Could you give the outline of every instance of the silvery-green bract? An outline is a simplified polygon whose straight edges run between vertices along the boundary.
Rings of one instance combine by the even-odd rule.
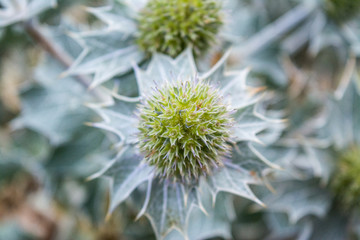
[[[140,192],[145,198],[139,216],[144,215],[148,217],[158,238],[163,240],[174,228],[186,238],[193,234],[198,237],[202,234],[218,235],[212,230],[202,230],[198,227],[190,226],[195,224],[203,224],[210,227],[209,221],[218,221],[217,214],[210,218],[202,216],[203,220],[193,220],[189,226],[188,220],[193,217],[194,208],[211,213],[215,209],[205,209],[205,202],[217,202],[217,193],[226,192],[250,199],[262,205],[249,187],[249,184],[261,184],[266,169],[277,168],[277,165],[270,161],[258,151],[253,143],[262,142],[258,135],[269,130],[274,133],[280,129],[281,121],[270,120],[257,112],[260,95],[259,89],[246,85],[247,70],[230,72],[224,71],[227,54],[216,66],[206,73],[197,72],[191,49],[188,49],[175,59],[156,53],[145,71],[134,65],[140,96],[133,99],[113,93],[115,103],[110,106],[93,108],[105,120],[91,125],[114,133],[120,138],[119,153],[108,166],[93,177],[106,176],[111,180],[111,200],[109,212],[111,212],[134,192]],[[223,151],[230,153],[223,155],[221,165],[216,163]],[[162,148],[169,148],[168,155],[161,156]],[[186,103],[200,98],[201,102],[196,101],[181,110]],[[152,141],[152,149],[147,147],[148,141]],[[227,124],[232,121],[230,134]],[[182,182],[180,177],[186,177],[188,181]],[[182,137],[190,139],[182,143]],[[143,188],[143,182],[147,182],[147,188]],[[215,99],[219,93],[223,98]],[[167,127],[176,129],[168,132]],[[205,164],[207,168],[198,167]],[[206,101],[213,103],[208,106]],[[184,131],[190,131],[185,136]],[[137,202],[142,198],[136,197]],[[226,114],[231,117],[225,119]],[[187,98],[183,97],[186,92]]]

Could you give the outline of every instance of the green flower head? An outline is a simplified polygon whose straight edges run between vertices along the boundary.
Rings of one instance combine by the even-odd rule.
[[[111,181],[111,200],[108,212],[114,211],[119,204],[127,199],[135,189],[147,182],[146,192],[139,191],[143,196],[144,202],[138,216],[144,215],[149,218],[158,239],[163,239],[175,228],[188,239],[203,239],[203,237],[188,236],[189,219],[196,206],[203,206],[210,215],[215,210],[214,205],[218,193],[226,192],[246,198],[263,205],[248,185],[262,183],[262,177],[268,170],[277,168],[276,159],[268,155],[263,144],[268,144],[276,139],[284,121],[269,119],[257,111],[263,109],[263,105],[259,103],[263,95],[262,88],[246,85],[248,70],[225,72],[225,64],[230,52],[226,53],[213,68],[203,73],[197,70],[191,47],[174,59],[167,55],[156,53],[145,70],[134,64],[134,70],[139,96],[129,97],[112,92],[113,100],[110,105],[93,106],[94,110],[102,117],[103,121],[91,125],[111,132],[119,137],[118,152],[112,161],[92,177],[107,176]],[[190,221],[197,222],[209,221],[205,218]]]
[[[343,208],[347,209],[351,209],[360,206],[360,170],[360,147],[352,147],[343,154],[340,158],[334,177],[333,176],[332,188],[336,196],[339,200]]]
[[[214,39],[222,24],[220,11],[221,7],[215,0],[150,0],[146,6],[142,11],[138,20],[139,35],[137,39],[137,42],[141,49],[148,53],[159,52],[175,57],[178,55],[190,45],[192,46],[196,54],[200,54],[207,50],[210,44]]]
[[[232,120],[228,107],[222,102],[222,98],[217,89],[213,88],[206,82],[199,80],[190,79],[187,81],[180,81],[173,83],[167,83],[156,91],[144,104],[140,106],[140,119],[139,123],[140,137],[140,148],[145,154],[145,160],[151,165],[155,167],[160,175],[168,178],[179,179],[188,181],[211,172],[212,166],[217,166],[222,165],[222,157],[230,151],[228,144]]]
[[[358,14],[359,14],[360,8],[360,0],[326,0],[325,3],[325,9],[329,17],[339,22],[344,22],[349,20]]]

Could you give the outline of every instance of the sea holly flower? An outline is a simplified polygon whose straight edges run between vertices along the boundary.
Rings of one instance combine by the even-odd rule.
[[[93,87],[101,84],[118,75],[122,75],[130,71],[132,62],[140,63],[156,52],[160,52],[175,57],[187,48],[192,47],[195,54],[199,56],[205,53],[220,37],[227,42],[234,41],[229,17],[234,10],[236,0],[223,0],[219,1],[211,0],[172,0],[168,1],[162,0],[114,0],[112,4],[104,7],[96,8],[89,8],[90,12],[107,24],[106,28],[98,30],[71,34],[74,38],[84,49],[72,66],[68,69],[67,74],[94,74]]]
[[[191,49],[189,48],[175,59],[161,54],[155,54],[145,72],[134,64],[134,68],[140,97],[130,98],[112,93],[114,97],[114,104],[106,107],[93,107],[105,121],[91,124],[94,126],[113,132],[120,138],[119,146],[120,151],[110,164],[93,177],[107,176],[111,181],[111,194],[110,213],[136,189],[144,194],[144,204],[138,216],[144,215],[148,217],[158,238],[162,239],[174,228],[186,236],[189,228],[188,219],[195,206],[204,211],[214,211],[203,207],[213,204],[202,204],[209,201],[215,203],[218,192],[227,192],[247,198],[263,205],[250,189],[249,184],[261,184],[266,169],[278,167],[257,151],[254,143],[261,142],[259,136],[270,128],[276,132],[282,121],[271,120],[258,113],[258,103],[262,94],[260,88],[246,86],[247,70],[236,72],[224,72],[225,62],[228,53],[209,71],[203,74],[197,71]],[[147,181],[147,187],[144,191],[140,186]],[[212,221],[204,216],[204,221]],[[212,214],[216,220],[217,214]],[[139,201],[138,197],[134,200]]]
[[[224,155],[229,153],[230,130],[233,121],[230,112],[226,105],[222,103],[220,94],[207,83],[201,80],[191,78],[185,82],[180,80],[174,83],[165,83],[165,86],[159,86],[155,92],[140,109],[139,133],[140,149],[146,156],[146,161],[151,165],[155,167],[161,175],[175,180],[190,181],[197,178],[202,174],[207,175],[213,167],[222,166],[222,159]]]
[[[139,35],[137,38],[137,43],[143,51],[151,53],[156,52],[160,52],[175,57],[181,53],[188,46],[192,46],[195,53],[200,54],[207,50],[211,41],[214,41],[215,36],[218,32],[223,22],[220,13],[220,3],[213,0],[150,0],[140,14],[139,19]]]

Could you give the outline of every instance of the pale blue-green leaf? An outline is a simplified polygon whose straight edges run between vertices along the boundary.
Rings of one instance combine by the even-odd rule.
[[[279,124],[279,122],[272,121],[268,120],[263,116],[256,112],[256,103],[251,105],[247,106],[237,109],[233,115],[235,122],[233,128],[233,133],[234,141],[247,141],[262,142],[258,139],[257,134],[258,134],[272,125]]]
[[[56,6],[56,0],[0,0],[0,4],[3,8],[0,8],[0,28],[20,21],[24,21],[29,19],[40,13],[45,10]]]
[[[309,50],[312,55],[315,56],[320,53],[320,51],[326,48],[327,47],[332,47],[341,49],[342,46],[343,48],[345,44],[343,39],[342,38],[342,34],[340,31],[340,27],[338,30],[334,25],[328,24],[323,27],[323,28],[321,32],[317,33],[316,37],[313,37],[312,41],[310,41],[309,46]]]
[[[15,163],[22,163],[26,165],[30,165],[39,162],[43,161],[49,154],[51,150],[48,141],[45,137],[40,134],[30,130],[26,129],[23,129],[11,132],[8,136],[5,137],[5,133],[0,132],[0,135],[2,135],[3,139],[0,143],[0,159],[6,161],[6,159]]]
[[[239,76],[238,72],[232,73],[226,73],[226,62],[228,59],[232,51],[230,47],[223,55],[219,61],[218,60],[214,66],[213,66],[208,70],[201,74],[200,74],[199,78],[210,82],[215,85],[218,85],[220,89],[227,85],[230,82],[235,78]],[[245,78],[241,80],[245,81]],[[240,84],[246,84],[244,83],[246,82],[242,83]]]
[[[329,209],[332,199],[329,193],[324,189],[319,186],[319,182],[315,180],[305,180],[301,181],[284,179],[286,180],[272,184],[275,190],[276,190],[276,194],[270,193],[266,194],[263,198],[261,198],[271,211],[282,212],[288,214],[290,222],[294,224],[304,217],[310,215],[314,215],[320,217],[324,217]]]
[[[83,123],[91,120],[92,116],[90,109],[84,106],[84,102],[88,100],[89,96],[83,86],[73,79],[69,78],[59,79],[59,75],[61,71],[60,66],[54,67],[52,59],[46,58],[43,64],[37,70],[36,76],[43,85],[41,86],[34,86],[26,91],[22,95],[22,111],[19,117],[12,123],[15,128],[24,126],[37,131],[49,138],[51,143],[57,145],[69,140],[76,131]],[[44,70],[47,74],[41,74]],[[48,80],[41,80],[45,78]]]
[[[220,34],[228,41],[237,43],[241,43],[249,37],[258,31],[259,23],[263,20],[260,18],[264,18],[262,12],[260,12],[255,2],[247,2],[231,0],[222,0],[222,6],[224,13],[225,11],[224,22],[227,22],[223,27]],[[241,22],[243,24],[238,24]]]
[[[261,155],[266,157],[267,160],[281,167],[283,171],[289,172],[292,174],[297,175],[298,173],[297,168],[298,166],[294,163],[295,159],[299,158],[299,155],[298,148],[290,144],[288,145],[284,145],[277,143],[269,146],[265,146],[261,144],[255,144],[257,143],[253,144],[256,152]]]
[[[297,240],[308,240],[311,234],[312,230],[312,223],[308,220],[299,222],[295,224],[290,223],[287,215],[283,213],[266,213],[265,217],[264,217],[266,222],[270,229],[270,233],[267,239],[269,240],[282,239],[286,239],[291,238],[295,235]]]
[[[132,63],[137,63],[144,59],[144,55],[135,44],[133,35],[116,29],[105,29],[103,30],[88,32],[77,34],[72,34],[75,40],[83,47],[82,53],[81,53],[67,72],[67,74],[94,74],[94,79],[91,85],[93,87],[99,85],[117,75],[123,74],[131,70],[132,66]]]
[[[141,9],[142,10],[145,7],[148,1],[149,0],[119,0],[125,4],[135,12],[139,13]]]
[[[341,212],[335,210],[331,210],[327,215],[325,218],[317,219],[314,224],[313,227],[313,231],[311,237],[308,239],[313,240],[323,239],[330,240],[347,239],[351,239],[349,231],[349,223],[350,219]]]
[[[141,69],[135,65],[134,67],[139,89],[141,96],[145,96],[151,92],[156,86],[160,86],[165,83],[174,81],[179,80],[184,80],[189,79],[194,77],[197,72],[196,67],[192,53],[192,49],[188,48],[184,52],[174,59],[168,56],[158,53],[153,55],[152,59],[149,65],[145,71]]]
[[[327,183],[333,170],[333,164],[332,157],[327,148],[321,148],[313,146],[310,139],[295,140],[287,139],[282,139],[283,142],[288,142],[285,144],[278,143],[270,146],[266,146],[254,143],[254,151],[263,156],[266,156],[267,160],[279,166],[288,173],[299,178],[310,173],[313,176],[321,178],[323,183]]]
[[[248,171],[244,169],[239,168],[232,166],[227,166],[214,170],[214,173],[208,177],[210,189],[211,189],[213,202],[215,203],[216,197],[219,192],[225,192],[234,194],[251,200],[263,206],[264,204],[256,197],[251,189],[250,190],[249,184],[259,184],[261,181],[254,176]]]
[[[307,43],[320,35],[324,28],[327,22],[326,21],[326,17],[323,12],[319,11],[312,16],[305,20],[304,22],[300,27],[296,29],[281,43],[283,47],[287,52],[292,53],[290,54],[295,53],[300,49]]]
[[[227,194],[220,194],[217,198],[215,205],[213,204],[211,196],[208,187],[202,189],[201,194],[201,198],[206,209],[206,213],[202,210],[196,207],[193,208],[187,221],[187,235],[185,236],[176,230],[171,231],[166,237],[165,240],[186,240],[184,239],[198,240],[207,239],[217,237],[222,237],[226,239],[231,239],[231,224],[234,218],[234,212],[232,200],[231,196]]]
[[[184,234],[183,236],[179,231],[175,230],[172,230],[169,234],[168,233],[164,239],[165,240],[185,240]]]
[[[305,169],[310,167],[312,169],[314,176],[321,178],[324,183],[328,182],[334,169],[334,155],[325,148],[320,148],[314,147],[307,143],[305,143],[304,148],[304,153],[302,157],[301,155],[294,159],[295,164]]]
[[[274,152],[268,151],[262,151],[262,148],[268,148],[260,144],[256,144],[245,142],[240,142],[233,146],[233,150],[231,154],[231,163],[235,168],[235,166],[245,171],[251,171],[260,175],[261,176],[263,175],[263,171],[267,169],[279,170],[281,168],[279,164],[279,153],[274,154]],[[271,149],[272,145],[267,147]]]
[[[222,237],[226,239],[231,239],[231,224],[235,217],[234,212],[232,197],[228,194],[220,194],[217,196],[215,204],[213,203],[210,189],[206,186],[201,186],[199,190],[202,203],[204,210],[205,208],[206,213],[199,208],[193,208],[187,224],[187,230],[189,238],[190,239],[198,240],[211,238],[214,237]]]
[[[27,91],[22,96],[22,102],[23,110],[19,118],[14,122],[14,126],[25,126],[37,131],[49,138],[52,144],[59,144],[68,140],[84,122],[89,121],[91,115],[89,111],[83,104],[81,97],[85,93],[79,90],[76,82],[71,79],[63,79],[55,84],[46,88],[42,87],[34,87]]]
[[[126,74],[123,74],[125,75],[115,77],[114,80],[109,82],[110,83],[105,86],[106,88],[111,89],[111,92],[113,96],[120,99],[122,95],[122,97],[140,98],[139,97],[139,91],[137,81],[134,72],[130,72]],[[110,84],[112,83],[113,85]]]
[[[96,8],[88,8],[88,11],[93,14],[108,25],[109,28],[119,30],[125,33],[132,34],[137,30],[136,21],[132,18],[137,14],[132,12],[132,9],[127,6],[119,1],[112,1],[110,5],[105,6]]]
[[[141,184],[149,179],[153,178],[153,168],[146,164],[142,164],[143,156],[137,152],[134,147],[129,146],[124,148],[118,155],[105,169],[101,171],[100,175],[106,176],[110,179],[111,183],[111,200],[109,210],[110,213],[114,211],[117,206],[121,203]]]
[[[230,101],[231,106],[234,108],[240,108],[246,106],[255,102],[260,98],[258,93],[261,89],[248,86],[246,83],[247,79],[250,69],[246,69],[239,71],[226,71],[226,62],[228,58],[232,51],[229,49],[215,65],[208,71],[199,75],[200,79],[209,81],[220,89],[226,100]]]
[[[98,113],[103,119],[103,122],[91,123],[91,126],[97,127],[114,133],[120,138],[120,143],[133,143],[137,141],[136,136],[138,132],[137,126],[138,122],[138,118],[134,115],[135,113],[136,107],[139,102],[137,99],[132,98],[128,98],[119,96],[120,99],[115,97],[112,105],[105,107],[101,107],[95,106],[91,108]]]
[[[52,175],[64,175],[68,176],[86,178],[100,167],[107,159],[101,146],[104,141],[104,134],[102,134],[100,130],[94,128],[83,126],[82,124],[78,126],[77,134],[69,141],[54,149],[51,155],[44,164],[47,174]]]
[[[147,206],[145,216],[149,219],[156,235],[157,239],[164,239],[173,230],[179,231],[184,238],[187,239],[186,224],[190,212],[197,200],[189,195],[188,194],[181,183],[171,183],[167,181],[160,181],[157,179],[153,182],[149,200],[148,199]]]
[[[347,23],[345,26],[345,23],[342,27],[343,33],[347,41],[350,43],[352,51],[356,56],[359,56],[360,54],[360,29],[359,18],[355,18],[355,20]]]
[[[338,149],[343,149],[348,147],[355,143],[360,144],[360,95],[354,82],[351,82],[348,86],[342,98],[338,100],[334,99],[328,104],[330,112],[329,120],[327,128],[331,135],[330,137],[335,145]]]
[[[259,100],[260,95],[256,93],[261,89],[254,88],[246,85],[246,79],[249,72],[249,68],[244,70],[235,72],[230,72],[224,73],[224,76],[232,78],[229,82],[221,87],[221,91],[224,96],[230,101],[232,107],[236,109],[245,107]]]

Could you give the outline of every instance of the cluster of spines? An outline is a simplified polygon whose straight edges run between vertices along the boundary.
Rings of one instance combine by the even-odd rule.
[[[141,49],[149,53],[160,52],[175,57],[190,45],[193,47],[195,54],[199,55],[207,50],[214,39],[222,24],[220,13],[221,6],[214,0],[150,0],[146,7],[141,11],[138,22],[139,35],[137,39],[137,43]]]
[[[204,81],[191,79],[187,81],[178,81],[174,83],[168,83],[159,89],[139,107],[139,144],[140,150],[144,153],[146,162],[156,168],[159,175],[165,178],[177,181],[190,182],[197,180],[199,176],[209,174],[213,167],[222,166],[222,158],[229,154],[230,129],[233,121],[228,107],[222,102],[222,98],[217,90]]]
[[[349,210],[355,208],[353,207],[359,208],[360,206],[360,147],[353,146],[342,155],[335,171],[331,185],[331,186],[336,198],[344,210]]]

